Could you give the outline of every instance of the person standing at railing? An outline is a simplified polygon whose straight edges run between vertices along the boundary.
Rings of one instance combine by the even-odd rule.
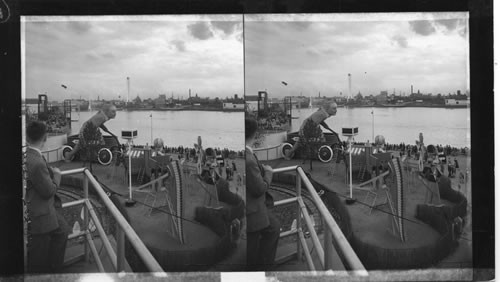
[[[80,149],[80,144],[83,139],[83,133],[85,129],[89,124],[93,124],[97,128],[99,128],[113,136],[116,136],[108,130],[104,124],[107,121],[116,117],[116,113],[117,109],[113,104],[108,103],[103,105],[102,109],[83,124],[80,130],[79,137],[80,142],[77,144],[75,146],[71,152],[67,152],[64,156],[65,161],[70,162],[73,157]],[[100,143],[104,145],[104,140],[102,136],[100,136]],[[99,135],[100,135],[99,129],[98,131]]]
[[[61,201],[56,194],[61,178],[61,173],[59,169],[49,167],[41,152],[43,146],[47,139],[47,128],[45,124],[39,121],[33,121],[26,126],[26,137],[28,144],[26,155],[27,181],[26,194],[26,200],[30,222],[28,222],[28,233],[30,237],[28,241],[28,261],[27,269],[29,273],[54,273],[59,271],[63,264],[69,228],[63,216],[57,210],[62,207]]]
[[[321,126],[327,130],[333,133],[337,138],[338,142],[340,142],[340,138],[339,138],[337,133],[327,125],[325,121],[330,117],[336,115],[337,111],[337,104],[334,102],[330,103],[326,103],[322,105],[319,109],[304,120],[299,130],[299,136],[302,137],[304,136],[304,128],[311,120],[317,127]],[[296,141],[292,149],[288,151],[285,157],[287,159],[291,159],[294,155],[296,150],[302,145],[300,141]],[[324,142],[324,137],[322,134],[321,138]]]
[[[267,270],[273,266],[280,232],[280,223],[270,210],[274,204],[273,197],[268,193],[272,179],[272,167],[261,164],[252,149],[257,131],[258,123],[253,119],[245,118],[246,167],[246,195],[247,207],[246,211],[247,221],[247,263],[249,270]]]

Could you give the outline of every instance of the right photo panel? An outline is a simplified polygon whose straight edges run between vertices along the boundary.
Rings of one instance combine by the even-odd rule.
[[[422,270],[420,279],[435,279],[438,274],[455,279],[468,279],[472,277],[471,136],[470,132],[469,13],[448,13],[336,14],[257,14],[244,16],[246,202],[247,234],[247,263],[250,270],[276,272],[278,276],[291,271],[326,271],[364,276],[373,271],[408,274],[408,270]]]

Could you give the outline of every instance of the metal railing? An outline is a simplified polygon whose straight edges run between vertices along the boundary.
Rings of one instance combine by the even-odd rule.
[[[60,160],[59,159],[59,150],[62,148],[54,148],[56,149],[47,150],[43,151],[42,154],[45,158],[47,162],[47,163],[51,163],[51,159],[50,156],[52,152],[57,152],[56,155],[56,161]]]
[[[269,152],[274,150],[276,158],[280,158],[281,157],[280,150],[281,144],[264,148],[257,148],[253,149],[254,153],[257,153],[262,151],[266,151],[266,158],[264,159],[259,158],[259,160],[269,160]]]
[[[89,248],[100,272],[105,272],[103,265],[92,238],[91,233],[88,229],[89,223],[89,216],[93,221],[107,253],[116,272],[120,272],[125,270],[125,235],[132,246],[144,263],[149,272],[165,272],[121,213],[109,198],[100,185],[87,168],[80,168],[71,170],[63,171],[61,175],[69,175],[83,173],[83,199],[65,203],[61,206],[65,208],[78,205],[83,205],[84,209],[84,215],[83,219],[85,230],[79,233],[68,236],[68,239],[84,236],[87,242],[84,246],[84,254],[82,255],[87,262],[89,259]],[[102,202],[115,220],[117,224],[117,230],[116,239],[117,245],[115,253],[94,209],[89,199],[89,183],[91,184]],[[75,259],[80,259],[80,256]]]
[[[297,234],[297,250],[292,255],[301,258],[304,253],[309,270],[315,271],[316,269],[302,229],[302,218],[311,236],[313,247],[317,254],[323,270],[334,270],[333,261],[334,250],[341,256],[345,269],[353,271],[358,275],[367,276],[368,274],[365,268],[354,251],[340,228],[314,188],[310,181],[303,170],[300,166],[290,166],[288,167],[274,169],[272,173],[281,173],[295,171],[297,176],[296,185],[296,197],[276,201],[274,205],[278,206],[291,203],[296,202],[297,208],[296,229],[283,232],[280,234],[280,238],[292,235]],[[323,245],[321,243],[310,215],[302,198],[302,182],[304,182],[306,190],[308,191],[322,219],[324,227]]]

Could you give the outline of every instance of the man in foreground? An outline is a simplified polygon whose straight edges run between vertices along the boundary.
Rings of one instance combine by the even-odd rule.
[[[254,142],[257,130],[257,122],[253,119],[245,118],[246,167],[246,194],[247,206],[246,210],[247,220],[247,263],[249,270],[258,270],[263,271],[268,270],[273,266],[277,248],[280,231],[280,224],[278,220],[272,213],[270,209],[274,204],[273,197],[268,193],[272,179],[273,172],[270,166],[260,164],[251,147]]]
[[[47,139],[47,128],[45,124],[39,121],[34,121],[26,126],[26,137],[28,145],[26,153],[27,184],[26,191],[26,203],[30,222],[28,222],[28,265],[27,269],[29,273],[54,273],[59,271],[63,264],[68,234],[68,226],[62,215],[57,212],[57,208],[61,208],[61,201],[56,194],[61,178],[61,173],[59,169],[49,167],[41,151]]]

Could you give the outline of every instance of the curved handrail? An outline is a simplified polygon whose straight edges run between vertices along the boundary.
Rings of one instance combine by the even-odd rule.
[[[130,243],[142,260],[150,272],[165,272],[133,229],[118,209],[109,198],[92,174],[86,167],[77,169],[62,171],[60,175],[68,175],[80,173],[83,173],[91,183],[101,200],[109,211],[127,238],[129,239]]]
[[[313,201],[327,226],[331,234],[336,242],[334,245],[340,249],[336,251],[340,251],[346,262],[350,270],[356,271],[358,275],[367,276],[368,274],[365,268],[352,248],[349,242],[325,205],[318,194],[316,192],[312,184],[301,167],[296,165],[287,167],[273,169],[273,173],[279,173],[295,171],[301,179],[313,200]],[[297,199],[301,199],[301,195],[297,195]],[[311,232],[315,232],[313,229]]]
[[[281,145],[280,143],[279,145],[266,147],[264,148],[254,148],[253,151],[255,152],[268,150],[275,149],[279,148]]]

